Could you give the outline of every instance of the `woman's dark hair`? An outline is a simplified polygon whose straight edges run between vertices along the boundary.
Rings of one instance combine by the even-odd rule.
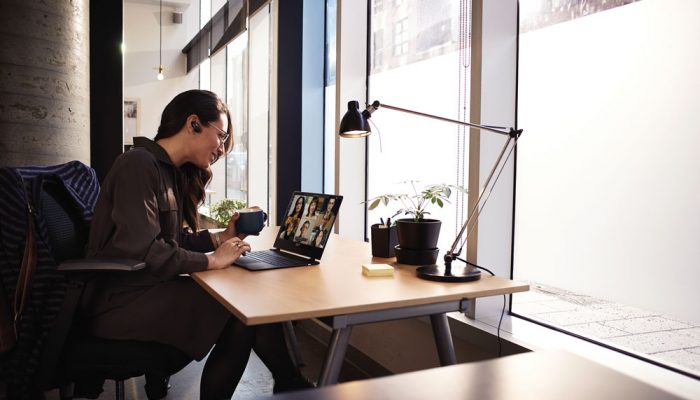
[[[165,108],[162,114],[155,141],[173,136],[181,130],[191,115],[196,115],[202,124],[208,126],[211,122],[220,120],[221,114],[225,114],[228,122],[227,132],[229,136],[224,145],[225,153],[229,153],[233,143],[233,136],[231,118],[228,108],[215,93],[204,90],[190,90],[178,94]],[[199,226],[198,206],[204,203],[205,195],[205,189],[211,180],[212,174],[210,169],[201,169],[190,163],[186,163],[180,166],[179,184],[184,194],[183,211],[184,218],[190,228],[196,231]]]
[[[306,200],[304,196],[298,196],[294,203],[294,205],[289,215],[295,217],[295,218],[299,218],[303,217],[303,213],[305,206]],[[296,210],[296,206],[301,199],[301,205],[302,205],[301,209],[297,212]]]
[[[308,210],[307,213],[307,217],[313,215],[310,215],[311,209],[311,204],[316,204],[316,208],[318,208],[319,197],[313,197],[309,204]],[[314,212],[317,212],[318,210],[319,209],[315,209]]]

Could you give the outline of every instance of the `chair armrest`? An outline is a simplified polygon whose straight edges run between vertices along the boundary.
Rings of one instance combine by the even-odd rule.
[[[142,261],[129,259],[77,259],[75,260],[67,260],[58,265],[57,270],[62,272],[77,271],[136,271],[145,268],[146,263]]]

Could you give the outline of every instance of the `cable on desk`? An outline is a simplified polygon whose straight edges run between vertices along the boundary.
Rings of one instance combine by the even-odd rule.
[[[500,332],[501,326],[503,319],[506,306],[506,296],[504,293],[503,298],[503,305],[498,325],[497,330],[498,349],[497,353],[497,357],[502,357],[502,341],[500,336]],[[466,263],[474,266],[489,273],[492,276],[496,276],[493,272],[486,268],[472,263],[468,263],[466,260],[459,257],[455,258]]]

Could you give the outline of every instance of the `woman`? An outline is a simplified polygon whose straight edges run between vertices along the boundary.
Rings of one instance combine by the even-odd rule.
[[[96,258],[129,258],[146,261],[146,267],[140,271],[124,274],[101,275],[88,286],[82,307],[90,318],[90,329],[95,336],[123,340],[155,341],[175,347],[192,359],[201,360],[215,344],[203,369],[200,385],[200,396],[204,399],[230,398],[246,366],[251,349],[255,350],[274,375],[276,391],[307,386],[288,355],[281,326],[277,324],[249,327],[240,322],[187,275],[193,272],[229,267],[241,254],[252,249],[235,230],[236,213],[223,232],[197,231],[199,218],[197,207],[204,201],[205,189],[212,176],[210,166],[232,148],[231,117],[225,104],[212,91],[192,90],[177,95],[164,109],[155,141],[140,137],[134,139],[134,148],[118,157],[104,181],[95,209],[88,245],[88,256]]]
[[[302,218],[305,205],[305,199],[303,196],[299,196],[296,201],[294,209],[291,211],[288,218],[298,219]]]
[[[279,235],[280,239],[291,240],[293,240],[295,232],[297,228],[299,220],[290,218],[286,223],[285,226],[285,230]]]
[[[313,245],[318,248],[323,248],[324,239],[325,235],[325,231],[321,229],[318,229],[313,239]]]
[[[308,211],[306,215],[306,217],[312,217],[316,215],[319,199],[318,197],[313,197],[308,207]]]

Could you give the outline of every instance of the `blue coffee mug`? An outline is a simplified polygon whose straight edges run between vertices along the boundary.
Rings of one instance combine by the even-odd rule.
[[[237,233],[241,234],[256,235],[263,229],[267,220],[267,214],[263,211],[259,209],[241,209],[239,212],[239,218],[235,224]]]

